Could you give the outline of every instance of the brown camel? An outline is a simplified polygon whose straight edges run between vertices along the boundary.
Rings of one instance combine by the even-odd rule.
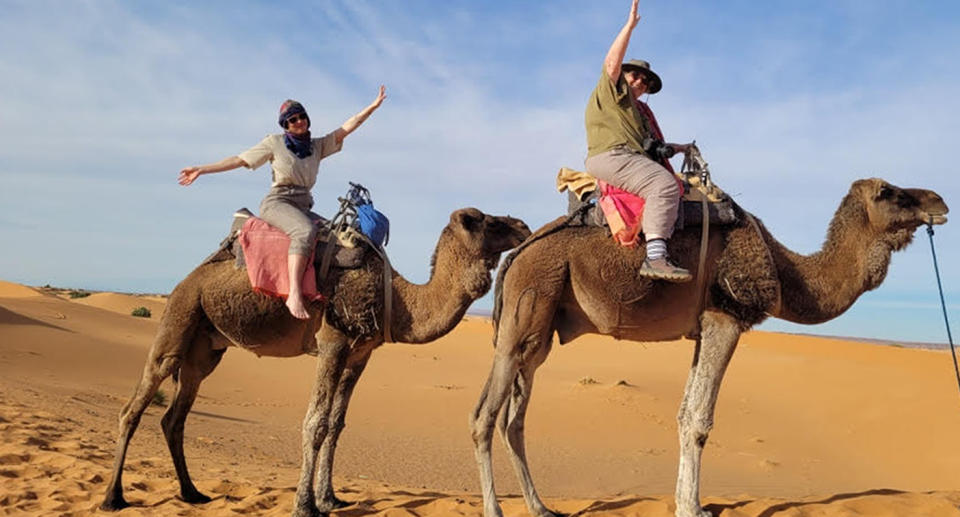
[[[713,422],[714,408],[722,378],[741,333],[770,316],[812,325],[829,320],[845,312],[863,292],[876,288],[885,277],[891,254],[911,243],[914,231],[923,223],[943,224],[948,210],[940,196],[929,190],[899,188],[879,179],[856,180],[832,220],[823,250],[806,257],[784,248],[760,225],[755,226],[737,206],[740,224],[710,230],[702,304],[696,281],[680,284],[649,280],[637,277],[644,252],[617,246],[599,227],[565,227],[560,219],[538,231],[506,259],[497,279],[494,319],[496,351],[492,369],[470,421],[479,469],[486,517],[502,516],[494,489],[490,449],[494,424],[498,428],[513,463],[530,514],[540,517],[557,515],[545,507],[534,487],[525,456],[524,421],[535,372],[550,352],[555,332],[562,344],[588,332],[639,341],[662,341],[688,336],[696,338],[692,364],[678,415],[680,454],[676,496],[677,517],[705,517],[711,515],[700,506],[699,487],[701,454]],[[689,227],[670,239],[670,254],[682,266],[697,271],[700,229]]]
[[[346,504],[335,498],[331,482],[334,453],[352,391],[373,350],[384,342],[381,325],[383,310],[383,261],[374,253],[368,251],[362,268],[346,270],[333,269],[321,289],[329,303],[311,308],[312,318],[306,321],[294,319],[281,300],[252,292],[246,272],[235,267],[232,260],[207,263],[193,270],[172,292],[137,388],[120,414],[118,442],[112,476],[101,509],[118,510],[129,505],[123,498],[121,476],[128,445],[144,411],[163,379],[173,374],[176,391],[162,419],[162,427],[178,477],[183,501],[203,504],[211,499],[198,491],[189,477],[183,451],[183,425],[203,379],[213,371],[228,346],[243,347],[262,356],[291,357],[308,352],[318,354],[316,381],[302,427],[302,463],[293,516],[313,516]],[[490,271],[498,264],[501,253],[520,244],[531,233],[522,220],[489,216],[471,207],[455,211],[441,234],[433,258],[429,283],[415,286],[392,270],[392,335],[394,342],[425,343],[445,335],[461,320],[469,305],[488,291],[492,282]]]

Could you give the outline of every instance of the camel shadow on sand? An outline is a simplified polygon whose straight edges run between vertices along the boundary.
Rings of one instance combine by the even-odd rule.
[[[826,498],[814,501],[788,501],[776,504],[759,513],[757,517],[773,517],[781,512],[796,508],[813,505],[830,504],[839,501],[854,499],[861,497],[878,495],[883,496],[889,496],[905,494],[906,492],[900,490],[888,489],[874,489],[858,492],[836,494]],[[703,508],[716,516],[721,515],[724,510],[730,510],[745,506],[754,502],[754,500],[747,500],[726,504],[707,504]]]

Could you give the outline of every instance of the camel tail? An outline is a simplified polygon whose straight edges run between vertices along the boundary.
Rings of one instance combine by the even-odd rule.
[[[505,259],[498,272],[494,290],[494,305],[492,317],[494,330],[493,343],[496,349],[499,321],[503,303],[503,285],[505,277],[509,268],[518,255],[527,247],[534,242],[568,227],[572,221],[582,216],[583,213],[594,205],[586,204],[571,214],[554,220],[546,224],[531,235],[513,250]]]

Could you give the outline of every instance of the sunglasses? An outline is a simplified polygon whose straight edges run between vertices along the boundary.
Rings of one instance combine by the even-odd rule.
[[[302,120],[306,121],[309,118],[305,115],[301,114],[290,116],[286,121],[287,124],[291,124],[299,122]]]

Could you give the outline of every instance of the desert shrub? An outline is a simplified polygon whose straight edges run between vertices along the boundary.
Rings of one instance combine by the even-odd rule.
[[[164,391],[159,388],[154,394],[151,400],[151,404],[161,406],[165,406],[167,399],[167,397]]]
[[[82,298],[90,296],[91,292],[81,291],[72,290],[69,292],[69,296],[71,299]]]
[[[134,309],[131,313],[132,316],[150,318],[151,316],[151,311],[147,308],[142,306]]]

